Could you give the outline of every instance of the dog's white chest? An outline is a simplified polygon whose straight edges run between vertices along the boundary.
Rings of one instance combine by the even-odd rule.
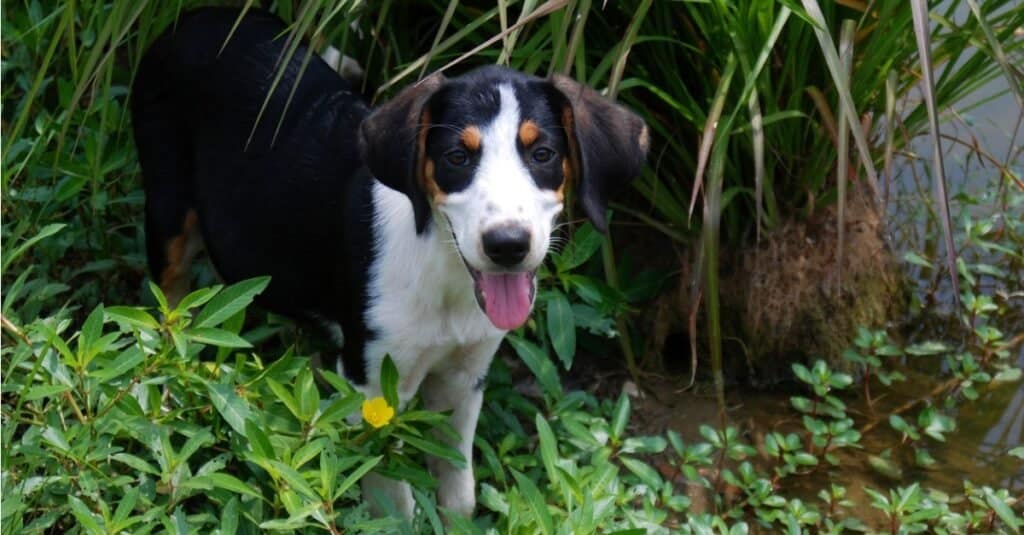
[[[377,335],[366,348],[370,375],[377,373],[376,365],[385,353],[390,354],[399,369],[415,375],[424,374],[444,366],[449,358],[468,353],[477,353],[471,349],[481,345],[490,345],[505,333],[493,326],[476,302],[472,279],[462,262],[449,233],[441,233],[437,227],[421,235],[415,234],[411,204],[405,196],[377,183],[374,188],[375,224],[378,234],[376,245],[376,258],[370,271],[366,317],[367,326]]]

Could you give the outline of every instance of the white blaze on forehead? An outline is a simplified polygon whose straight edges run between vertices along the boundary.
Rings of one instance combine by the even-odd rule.
[[[524,212],[537,189],[536,185],[521,159],[517,144],[519,126],[521,121],[519,103],[511,86],[502,84],[498,88],[499,98],[499,111],[491,123],[485,125],[482,131],[482,152],[480,164],[474,183],[479,182],[488,201],[494,209],[494,218],[501,220],[516,220],[528,217]]]
[[[515,159],[519,161],[517,150],[517,135],[521,120],[519,103],[512,88],[507,85],[502,85],[498,87],[499,97],[499,112],[493,121],[485,127],[484,136],[487,140],[491,141],[495,149],[508,149],[515,155]]]
[[[444,203],[438,206],[450,222],[461,252],[468,263],[476,269],[484,271],[501,270],[488,259],[482,249],[481,238],[484,232],[499,226],[516,225],[529,230],[531,238],[530,251],[522,266],[528,269],[536,269],[547,251],[553,218],[562,210],[562,205],[554,191],[540,188],[524,162],[518,146],[518,132],[523,119],[519,102],[510,84],[497,85],[499,111],[489,123],[480,125],[481,138],[479,163],[469,186],[464,190],[448,194]]]

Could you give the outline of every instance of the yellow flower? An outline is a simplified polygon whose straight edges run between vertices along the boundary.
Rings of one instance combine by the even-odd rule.
[[[388,424],[393,418],[395,414],[395,409],[389,405],[383,397],[378,396],[364,401],[362,405],[362,413],[363,419],[375,428],[380,428]]]

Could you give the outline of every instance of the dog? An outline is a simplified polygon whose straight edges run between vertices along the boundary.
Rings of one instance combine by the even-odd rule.
[[[452,79],[436,73],[410,86],[379,107],[371,108],[337,73],[300,42],[290,58],[285,57],[292,38],[281,20],[264,11],[206,8],[185,14],[150,47],[140,64],[131,92],[132,119],[145,190],[145,232],[149,268],[162,289],[175,303],[188,291],[190,263],[205,248],[218,276],[227,283],[268,274],[272,281],[255,303],[268,310],[321,325],[342,347],[339,371],[367,396],[380,396],[379,372],[385,355],[391,356],[400,374],[399,397],[403,404],[419,392],[427,408],[451,412],[450,421],[461,438],[453,445],[468,461],[462,468],[432,458],[440,506],[469,516],[476,507],[471,448],[482,400],[483,379],[505,334],[527,322],[536,293],[536,272],[551,245],[550,235],[571,187],[593,226],[605,232],[608,196],[641,172],[648,146],[648,129],[640,117],[565,76],[542,79],[497,66],[483,67]],[[364,496],[382,492],[406,516],[415,506],[407,483],[371,475],[364,478]]]

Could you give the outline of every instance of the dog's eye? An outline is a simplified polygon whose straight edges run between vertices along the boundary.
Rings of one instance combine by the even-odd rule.
[[[469,157],[467,151],[460,149],[454,149],[445,153],[444,156],[447,162],[455,166],[465,166],[469,161]]]
[[[546,147],[542,147],[537,149],[533,152],[532,156],[535,161],[539,163],[545,163],[550,161],[554,157],[555,153],[554,151]]]

